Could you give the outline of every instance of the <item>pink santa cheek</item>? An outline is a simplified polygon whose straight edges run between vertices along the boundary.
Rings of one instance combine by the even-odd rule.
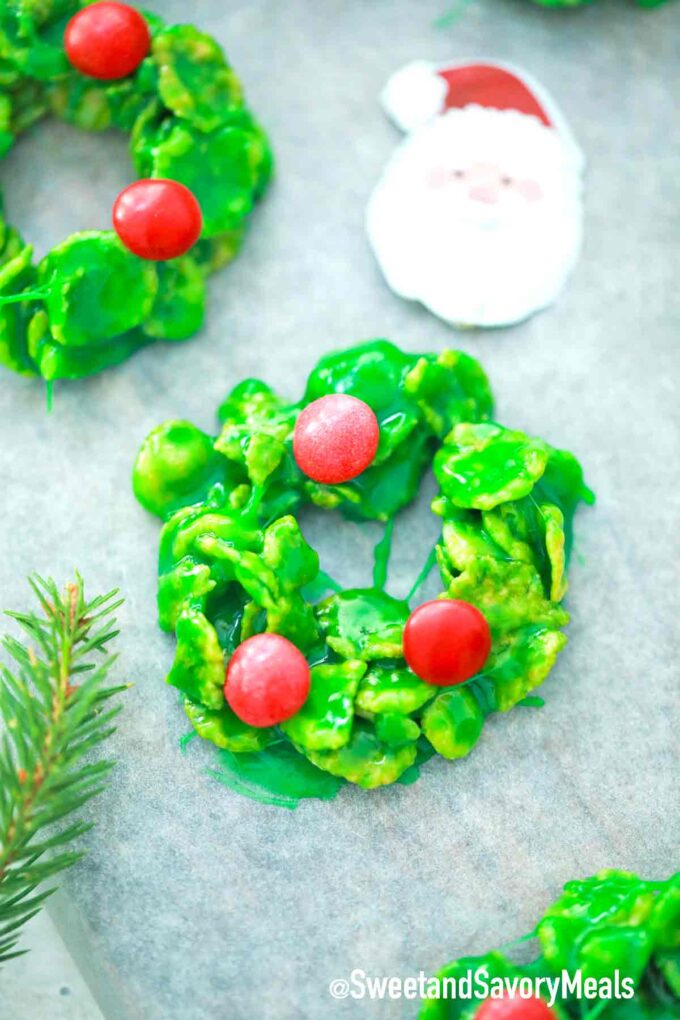
[[[514,189],[528,201],[533,202],[539,201],[543,196],[543,191],[539,183],[531,178],[516,180],[513,184]]]
[[[426,180],[427,186],[432,189],[437,190],[445,187],[449,182],[450,176],[447,170],[442,166],[436,166],[429,169],[427,173]]]

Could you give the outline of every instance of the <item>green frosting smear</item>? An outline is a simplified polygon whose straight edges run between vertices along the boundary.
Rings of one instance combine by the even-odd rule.
[[[574,456],[492,422],[492,395],[480,364],[463,353],[407,354],[386,340],[375,340],[323,357],[312,372],[297,404],[280,397],[263,381],[250,379],[238,384],[220,406],[221,432],[212,437],[187,421],[169,421],[154,429],[141,446],[133,472],[133,488],[141,505],[164,520],[160,543],[158,603],[160,627],[176,634],[178,650],[167,681],[183,693],[187,715],[199,735],[223,750],[220,779],[240,791],[276,803],[309,796],[328,796],[346,781],[368,789],[417,779],[421,766],[436,753],[451,761],[469,755],[481,735],[487,715],[522,704],[548,674],[566,640],[563,630],[569,618],[562,604],[574,513],[580,501],[593,501]],[[436,558],[443,584],[442,598],[464,599],[482,610],[492,631],[492,651],[482,673],[456,688],[433,687],[412,674],[403,657],[403,631],[413,605],[385,591],[393,517],[414,498],[424,473],[433,462],[440,489],[432,505],[443,526],[434,556],[426,549],[421,581]],[[303,709],[276,729],[262,731],[238,722],[223,698],[224,671],[239,642],[261,632],[275,632],[291,640],[309,660],[312,688]],[[361,476],[343,485],[320,485],[302,474],[293,458],[292,441],[297,416],[311,401],[330,393],[348,393],[370,404],[379,421],[380,441],[375,461]],[[367,587],[342,591],[322,570],[297,521],[298,511],[308,505],[337,510],[351,519],[386,522]],[[292,769],[296,779],[287,787],[281,769]]]
[[[551,1004],[556,1020],[586,1020],[602,1016],[606,1020],[671,1020],[680,1016],[680,872],[664,881],[647,881],[628,871],[604,870],[589,878],[568,882],[560,898],[549,907],[531,934],[517,943],[533,938],[538,944],[539,954],[527,964],[518,965],[501,951],[458,959],[444,966],[437,975],[443,996],[427,998],[420,1011],[420,1020],[472,1020],[486,994],[497,999],[505,988],[507,995],[515,982],[531,978],[536,992]],[[456,982],[483,971],[488,986],[472,998],[455,997]],[[577,983],[570,989],[557,983],[565,973],[570,981],[582,983],[580,996]]]
[[[237,256],[253,207],[265,190],[272,171],[272,156],[266,135],[245,106],[241,85],[217,42],[191,25],[166,27],[159,17],[144,12],[152,38],[152,50],[133,75],[107,83],[86,77],[69,65],[62,40],[69,19],[92,0],[14,0],[0,3],[0,157],[6,155],[20,133],[50,114],[87,131],[120,130],[130,134],[132,162],[139,177],[173,178],[191,188],[200,203],[204,221],[203,237],[181,258],[165,262],[144,261],[131,254],[111,231],[90,231],[73,234],[35,265],[32,250],[5,220],[0,206],[0,363],[16,372],[50,381],[87,376],[117,364],[153,341],[183,341],[197,332],[204,322],[207,277]],[[109,220],[109,210],[102,210],[102,220]]]

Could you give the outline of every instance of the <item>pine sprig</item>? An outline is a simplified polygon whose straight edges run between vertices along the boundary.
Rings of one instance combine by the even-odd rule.
[[[85,760],[85,756],[114,732],[113,720],[120,708],[109,705],[109,700],[128,686],[107,686],[107,678],[116,656],[108,655],[108,644],[118,635],[113,614],[122,602],[116,590],[86,602],[82,578],[77,574],[62,592],[57,585],[36,575],[28,579],[41,609],[35,613],[7,613],[20,625],[27,638],[25,643],[8,636],[1,641],[11,666],[0,664],[0,963],[22,954],[15,949],[23,925],[37,913],[55,887],[43,888],[43,883],[77,862],[84,852],[71,847],[92,825],[71,817],[105,787],[103,781],[114,762]]]

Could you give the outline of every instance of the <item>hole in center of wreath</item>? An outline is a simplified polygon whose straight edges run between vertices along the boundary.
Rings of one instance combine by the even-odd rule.
[[[384,591],[397,598],[406,598],[414,587],[428,561],[441,534],[441,520],[432,513],[430,505],[436,493],[436,484],[432,473],[428,472],[422,482],[416,500],[395,516],[391,542],[380,542],[385,536],[386,524],[377,522],[358,522],[345,519],[340,513],[307,507],[297,516],[306,541],[319,553],[321,570],[343,589],[370,588],[373,584],[375,562],[385,556],[387,573]],[[415,591],[411,600],[412,607],[436,596],[443,588],[435,565]],[[382,547],[376,555],[378,542]]]
[[[2,188],[5,221],[19,231],[24,240],[34,246],[34,260],[37,261],[72,234],[81,231],[111,229],[112,205],[122,189],[136,179],[129,153],[129,137],[120,132],[89,133],[55,120],[47,119],[35,125],[21,137],[0,164],[0,181]]]

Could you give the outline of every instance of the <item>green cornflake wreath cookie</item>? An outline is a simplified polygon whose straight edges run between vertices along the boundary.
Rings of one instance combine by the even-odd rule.
[[[134,466],[134,492],[142,505],[165,520],[160,540],[159,625],[177,636],[177,653],[167,681],[181,692],[188,719],[198,734],[223,750],[219,778],[245,793],[292,807],[302,796],[333,796],[343,780],[368,788],[417,779],[419,765],[436,752],[449,760],[465,757],[479,738],[487,715],[521,704],[546,677],[567,640],[562,630],[570,618],[562,606],[574,513],[580,501],[593,501],[574,456],[492,422],[492,395],[484,371],[474,359],[455,350],[426,355],[407,354],[383,339],[324,356],[308,378],[303,398],[293,405],[277,396],[265,383],[251,378],[237,385],[220,407],[221,433],[214,439],[187,421],[168,421],[149,433]],[[432,462],[440,490],[431,507],[443,524],[435,555],[444,586],[441,599],[465,603],[490,632],[491,650],[482,654],[483,667],[464,683],[444,687],[422,680],[404,661],[404,633],[411,606],[385,592],[387,548],[394,516],[411,501]],[[311,688],[301,709],[277,727],[248,726],[225,701],[225,669],[246,640],[264,632],[279,635],[302,654],[311,667]],[[346,484],[323,484],[302,474],[292,448],[300,413],[340,394],[373,411],[380,431],[372,465]],[[318,554],[306,543],[295,516],[302,505],[340,510],[349,519],[387,522],[386,537],[379,545],[373,586],[341,591],[319,568]]]
[[[586,1020],[600,1016],[605,1020],[672,1020],[680,1015],[680,872],[664,881],[646,881],[630,872],[605,869],[592,877],[567,883],[560,898],[546,912],[529,937],[537,938],[541,953],[528,964],[518,965],[501,951],[455,960],[438,972],[437,978],[425,982],[420,1020],[551,1020]],[[462,980],[469,976],[473,997],[461,995]]]
[[[88,231],[71,235],[35,266],[30,248],[0,214],[0,362],[17,372],[50,380],[85,376],[119,362],[154,340],[183,340],[198,331],[204,318],[207,276],[234,258],[240,246],[249,214],[265,188],[271,172],[271,155],[266,136],[245,106],[241,86],[216,41],[191,25],[167,26],[153,14],[140,15],[126,5],[67,0],[2,0],[0,7],[0,155],[6,154],[19,134],[50,113],[89,132],[114,128],[130,133],[133,164],[140,177],[178,182],[194,194],[202,214],[202,234],[186,254],[169,260],[151,261],[134,254],[113,231]],[[123,54],[117,37],[102,52],[73,34],[68,57],[63,36],[80,8],[87,9],[89,23],[99,15],[111,17],[111,7],[133,18],[132,54]],[[134,28],[138,38],[141,26],[143,49],[134,55]],[[68,59],[81,60],[90,73],[78,71]],[[128,55],[135,69],[120,78]]]

